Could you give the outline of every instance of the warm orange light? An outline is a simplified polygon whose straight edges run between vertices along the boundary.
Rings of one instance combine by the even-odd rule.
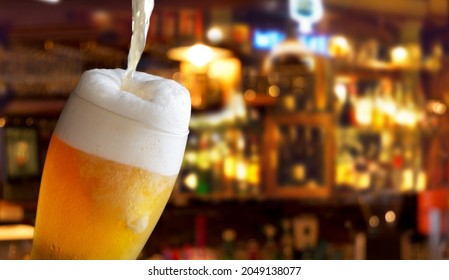
[[[207,34],[207,38],[213,43],[219,43],[223,40],[224,34],[223,36],[223,31],[221,28],[217,27],[212,27],[208,30]]]
[[[217,59],[230,57],[232,56],[232,52],[228,50],[220,48],[210,47],[203,44],[196,44],[189,47],[181,47],[170,49],[167,53],[168,57],[171,59],[190,63],[198,67],[203,67],[212,61]]]
[[[380,222],[378,217],[376,216],[371,216],[369,219],[369,225],[372,227],[377,227],[379,226],[379,222]]]
[[[408,63],[409,61],[409,54],[408,50],[405,47],[399,46],[392,49],[391,54],[392,60],[394,64],[403,65]]]
[[[236,160],[235,156],[231,155],[228,155],[224,160],[224,168],[223,173],[224,171],[224,176],[228,179],[232,179],[236,178]]]
[[[367,98],[363,98],[357,102],[356,111],[356,119],[357,123],[361,125],[368,126],[372,124],[372,110],[373,105],[371,101]]]
[[[436,100],[429,100],[427,103],[427,110],[437,115],[443,115],[445,114],[447,110],[447,106],[443,102]]]
[[[401,109],[397,112],[396,117],[396,123],[402,126],[403,126],[411,128],[417,127],[416,126],[418,122],[418,114],[410,109]]]
[[[396,219],[396,215],[394,211],[390,210],[391,211],[387,211],[385,215],[385,218],[386,222],[391,223],[393,223]]]
[[[239,181],[245,181],[247,177],[247,165],[246,161],[242,159],[243,160],[239,160],[236,164],[236,179]]]
[[[198,175],[195,173],[189,173],[184,179],[184,184],[191,190],[195,190],[197,188],[198,184]]]
[[[340,103],[342,103],[346,100],[347,96],[347,89],[345,85],[343,84],[336,84],[334,88],[334,91],[336,96]]]
[[[418,175],[416,187],[416,191],[420,192],[425,190],[426,189],[427,181],[427,177],[426,172],[422,171],[418,173]]]
[[[330,39],[329,46],[329,54],[334,57],[343,57],[348,56],[351,52],[351,47],[349,41],[343,36],[335,36]]]
[[[189,62],[198,67],[202,67],[211,62],[213,58],[213,54],[211,48],[202,44],[196,44],[189,49],[187,53],[187,58]]]
[[[253,185],[259,185],[260,183],[260,163],[258,162],[252,162],[248,165],[247,170],[247,182]]]
[[[414,173],[412,169],[410,168],[408,168],[404,170],[402,176],[402,181],[401,190],[404,191],[409,191],[413,189],[414,185]]]
[[[273,97],[278,97],[280,94],[280,90],[278,86],[273,85],[268,88],[268,94]]]
[[[249,101],[252,101],[256,99],[256,92],[253,90],[246,90],[244,94],[245,99]]]

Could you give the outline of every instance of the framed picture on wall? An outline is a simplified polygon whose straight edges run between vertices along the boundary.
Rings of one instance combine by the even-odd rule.
[[[38,177],[40,174],[40,167],[38,151],[38,137],[36,128],[26,127],[7,127],[4,128],[5,162],[6,179],[10,180],[22,178],[27,178]]]

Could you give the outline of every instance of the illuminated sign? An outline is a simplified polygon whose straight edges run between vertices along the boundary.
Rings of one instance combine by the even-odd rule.
[[[312,25],[317,22],[322,18],[323,14],[323,6],[321,0],[289,0],[289,4],[290,16],[291,18],[299,23],[299,28],[301,33],[310,33],[312,30]]]
[[[254,33],[253,42],[255,48],[257,49],[266,50],[270,50],[275,46],[282,42],[285,38],[285,34],[279,31],[275,30],[269,30],[263,31],[256,29]]]

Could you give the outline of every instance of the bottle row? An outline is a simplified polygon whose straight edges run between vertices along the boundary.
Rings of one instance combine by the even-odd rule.
[[[383,79],[363,81],[336,82],[334,90],[337,100],[336,110],[339,116],[338,120],[340,127],[357,127],[378,130],[389,128],[417,128],[424,120],[424,111],[420,108],[424,108],[424,99],[420,98],[419,90],[400,82],[395,82],[387,77]]]
[[[213,194],[218,194],[226,196],[241,195],[258,195],[261,191],[261,170],[260,139],[254,134],[245,134],[241,128],[231,127],[223,130],[215,131],[190,132],[183,165],[180,173],[175,191],[178,193],[193,193],[201,196]]]
[[[423,156],[419,133],[399,133],[386,130],[381,132],[365,131],[361,131],[351,128],[343,128],[337,130],[336,142],[337,146],[335,166],[335,183],[337,187],[344,187],[356,190],[368,190],[375,191],[388,190],[401,192],[414,191],[420,191],[426,188],[427,182],[426,172],[423,168]]]

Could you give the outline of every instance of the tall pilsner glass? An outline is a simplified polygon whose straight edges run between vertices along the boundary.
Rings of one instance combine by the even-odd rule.
[[[135,73],[129,92],[120,90],[125,71],[120,69],[109,70],[95,69],[83,73],[77,88],[70,96],[61,115],[51,140],[44,168],[39,197],[35,232],[31,258],[36,259],[136,259],[150,236],[169,198],[181,165],[187,139],[190,114],[190,98],[186,89],[175,82],[139,72]]]

